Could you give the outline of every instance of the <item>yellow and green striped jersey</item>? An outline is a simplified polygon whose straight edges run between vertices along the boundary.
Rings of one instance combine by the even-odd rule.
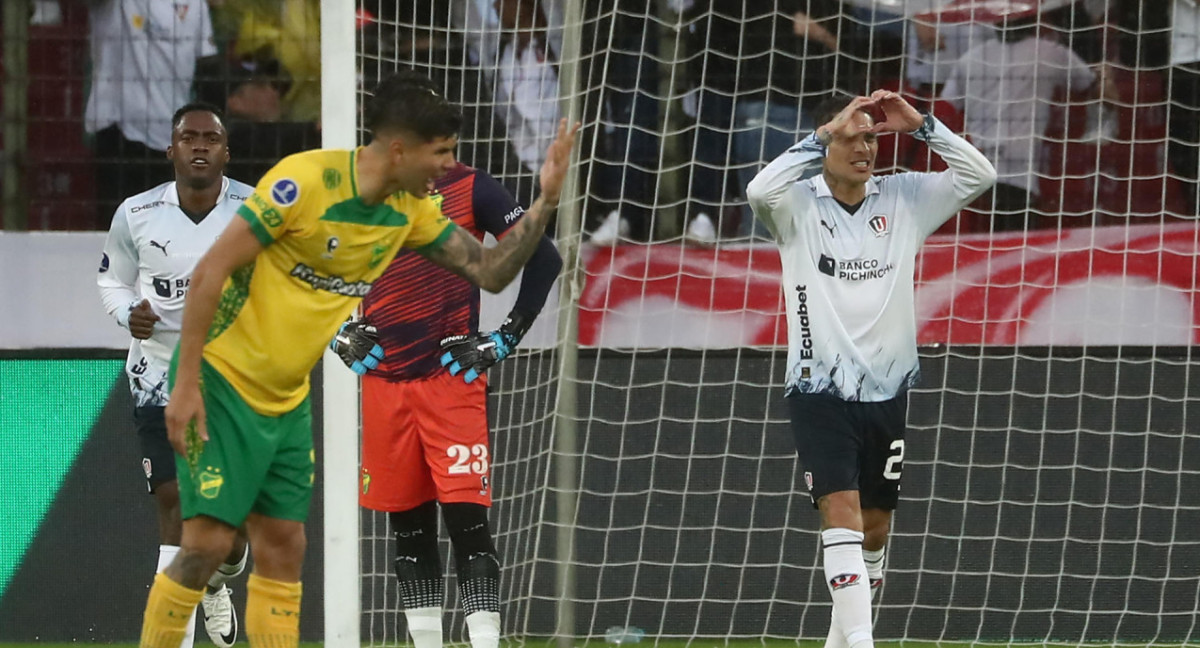
[[[266,174],[238,212],[265,247],[254,263],[238,270],[226,282],[203,355],[233,386],[254,410],[265,415],[282,415],[299,405],[309,392],[309,374],[336,331],[388,265],[400,247],[419,248],[441,244],[455,228],[434,200],[399,192],[378,205],[366,205],[358,195],[355,162],[358,150],[315,150],[287,157]]]

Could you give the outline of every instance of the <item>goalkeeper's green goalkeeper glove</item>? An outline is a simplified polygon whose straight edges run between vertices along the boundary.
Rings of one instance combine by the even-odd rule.
[[[364,375],[367,371],[377,368],[384,355],[384,350],[378,342],[378,330],[364,319],[352,319],[342,324],[337,334],[329,344],[330,349],[334,351],[350,369],[359,375]]]
[[[440,358],[441,365],[447,368],[452,375],[456,376],[461,372],[466,383],[472,383],[489,368],[509,356],[523,337],[532,323],[533,318],[517,311],[512,311],[498,330],[444,338],[440,343],[443,353]]]

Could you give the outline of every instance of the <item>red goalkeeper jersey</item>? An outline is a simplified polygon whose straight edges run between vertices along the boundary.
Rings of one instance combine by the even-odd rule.
[[[478,328],[480,299],[478,288],[460,277],[430,262],[416,252],[402,248],[379,279],[375,281],[363,302],[363,312],[379,332],[379,341],[385,351],[384,361],[372,373],[393,381],[419,379],[441,370],[439,341],[445,337],[473,332]],[[524,210],[498,181],[477,169],[461,164],[436,182],[435,200],[440,200],[443,214],[481,241],[487,232],[499,237],[520,218]]]

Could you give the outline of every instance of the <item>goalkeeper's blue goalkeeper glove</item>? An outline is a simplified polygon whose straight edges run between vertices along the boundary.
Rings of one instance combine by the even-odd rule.
[[[447,368],[453,377],[462,372],[466,383],[472,383],[489,368],[509,356],[523,337],[532,323],[533,318],[517,311],[512,311],[498,330],[467,335],[450,336],[441,340],[440,345],[443,352],[440,358],[441,365]]]
[[[378,330],[365,319],[352,319],[342,324],[337,334],[329,344],[329,348],[335,352],[349,368],[357,374],[362,375],[378,367],[384,356],[384,350],[378,342]]]

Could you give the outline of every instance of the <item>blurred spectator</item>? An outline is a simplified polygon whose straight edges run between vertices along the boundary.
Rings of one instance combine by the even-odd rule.
[[[215,77],[197,81],[197,94],[204,101],[225,107],[231,161],[227,168],[229,176],[252,185],[282,158],[294,153],[321,147],[320,133],[315,122],[307,121],[298,122],[285,120],[284,97],[289,93],[291,82],[275,59],[247,60],[227,60]]]
[[[1081,59],[1090,64],[1096,64],[1105,60],[1104,33],[1105,7],[1092,5],[1087,0],[1076,0],[1068,4],[1042,13],[1041,21],[1055,37],[1057,41],[1073,50]],[[1098,9],[1100,13],[1092,13]]]
[[[960,23],[938,23],[928,22],[923,18],[914,19],[907,31],[905,79],[919,97],[927,99],[938,95],[961,55],[977,44],[996,38],[993,26],[970,22]]]
[[[861,93],[868,73],[865,52],[888,61],[887,51],[899,52],[899,44],[889,45],[881,35],[857,29],[839,0],[747,0],[741,3],[724,3],[717,0],[697,0],[687,19],[693,55],[691,62],[693,80],[699,90],[696,99],[698,126],[694,146],[695,165],[689,195],[695,200],[684,238],[697,243],[713,243],[720,228],[720,212],[728,189],[733,191],[739,204],[744,187],[753,178],[762,162],[776,157],[799,139],[800,133],[813,127],[810,111],[832,89],[839,88]],[[758,235],[769,239],[764,229],[756,228],[750,211],[743,208],[738,230],[739,236]]]
[[[994,230],[1019,230],[1029,227],[1028,209],[1040,192],[1037,172],[1041,167],[1043,138],[1049,119],[1051,105],[1056,93],[1063,90],[1074,94],[1077,100],[1084,91],[1098,90],[1100,77],[1073,51],[1042,33],[1038,15],[1019,18],[1002,24],[999,39],[979,42],[961,56],[942,90],[942,97],[964,113],[966,129],[974,143],[997,168],[998,182],[987,199],[994,212],[992,222]],[[1109,79],[1104,91],[1105,97],[1116,98]]]
[[[590,172],[589,192],[605,215],[589,240],[595,245],[613,245],[623,238],[651,240],[654,235],[653,211],[660,150],[658,84],[658,34],[652,6],[637,0],[607,0],[593,3],[585,22],[591,33],[585,40],[594,54],[585,60],[592,67],[583,75],[592,91],[587,95],[588,122],[597,122],[600,130]]]
[[[283,119],[294,122],[314,122],[319,120],[321,96],[320,83],[321,66],[320,43],[320,0],[221,0],[227,5],[225,9],[240,17],[234,52],[236,56],[244,60],[276,59],[291,80],[289,90],[283,98]]]
[[[208,4],[203,0],[176,0],[172,2],[147,2],[139,0],[95,0],[89,6],[92,78],[85,114],[85,130],[94,136],[98,208],[96,226],[106,230],[118,205],[126,197],[172,179],[172,169],[164,154],[171,142],[171,118],[176,108],[191,101],[193,80],[198,58],[216,55]]]
[[[1174,172],[1184,180],[1185,216],[1194,217],[1198,212],[1198,180],[1200,176],[1200,7],[1195,0],[1174,0],[1171,33],[1169,84],[1170,91],[1168,156]]]
[[[499,58],[494,82],[495,110],[505,124],[509,140],[523,168],[521,175],[535,180],[548,146],[554,139],[559,119],[559,85],[557,63],[547,41],[546,18],[538,0],[495,0],[494,5],[499,16],[502,31]],[[521,204],[530,204],[534,198],[531,194],[515,196]]]
[[[482,75],[478,62],[471,56],[459,30],[452,30],[449,25],[450,0],[407,0],[400,4],[392,0],[366,0],[362,5],[367,23],[361,31],[363,54],[360,58],[364,88],[369,90],[383,77],[401,67],[410,67],[430,77],[450,102],[460,107],[463,113],[464,132],[460,134],[456,156],[466,165],[485,170],[502,182],[513,196],[532,196],[534,177],[521,171],[522,165],[509,145],[505,127],[491,107],[494,100],[490,87]]]

